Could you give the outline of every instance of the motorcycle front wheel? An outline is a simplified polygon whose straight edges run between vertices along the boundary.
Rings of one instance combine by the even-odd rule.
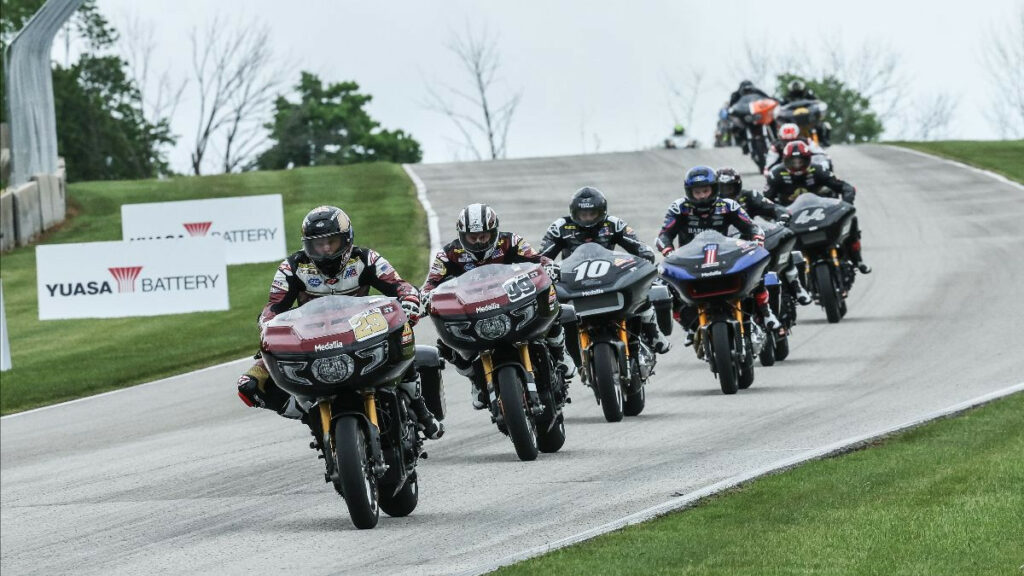
[[[738,390],[739,369],[732,357],[732,337],[729,332],[729,325],[724,322],[716,322],[710,326],[713,361],[716,368],[721,389],[724,394],[736,394]]]
[[[368,442],[363,428],[355,416],[337,418],[334,430],[336,451],[341,487],[353,524],[360,529],[374,528],[378,524],[380,510],[379,506],[377,478],[372,474]]]
[[[499,402],[505,425],[520,460],[527,461],[535,460],[538,455],[538,449],[534,419],[527,414],[524,387],[518,370],[512,366],[505,366],[498,371],[497,377],[499,389]]]
[[[831,323],[839,323],[842,317],[839,295],[832,273],[831,266],[828,262],[819,262],[814,268],[815,279],[818,289],[821,304],[825,310],[828,322]]]
[[[619,360],[616,353],[616,349],[610,344],[605,342],[601,342],[594,345],[594,373],[602,409],[607,422],[620,422],[623,418],[623,396],[619,380]]]

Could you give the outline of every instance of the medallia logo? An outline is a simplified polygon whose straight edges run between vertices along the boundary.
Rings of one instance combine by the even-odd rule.
[[[135,283],[141,272],[142,266],[134,266],[132,267],[116,267],[108,269],[117,282],[118,286],[118,292],[122,293],[135,291]]]
[[[206,236],[210,229],[213,222],[196,222],[194,223],[183,223],[183,225],[192,237],[202,237]]]

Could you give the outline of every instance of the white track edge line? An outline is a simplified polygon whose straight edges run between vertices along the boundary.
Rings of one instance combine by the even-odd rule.
[[[919,426],[925,423],[961,412],[1019,392],[1024,392],[1024,382],[980,396],[883,430],[849,438],[785,459],[755,470],[735,475],[703,488],[683,495],[583,532],[511,555],[489,564],[457,573],[457,576],[474,576],[491,572],[499,568],[582,542],[607,533],[688,507],[705,498],[762,477],[791,468],[809,461],[821,459],[849,451],[879,438]]]
[[[426,213],[427,218],[430,249],[429,258],[432,260],[435,254],[440,251],[440,236],[439,231],[438,218],[427,196],[427,187],[415,172],[409,164],[402,164],[403,168],[414,184],[417,191],[417,198]]]
[[[883,144],[880,146],[897,149],[938,161],[961,168],[964,168],[989,177],[1024,191],[1024,185],[997,173],[970,165],[944,157],[897,145],[887,144]]]
[[[238,363],[248,360],[252,360],[251,356],[246,357],[202,368],[188,372],[167,377],[162,379],[138,384],[105,392],[58,403],[11,414],[0,417],[0,420],[5,420],[38,412],[107,396],[151,385],[165,383],[171,379],[186,377]]]

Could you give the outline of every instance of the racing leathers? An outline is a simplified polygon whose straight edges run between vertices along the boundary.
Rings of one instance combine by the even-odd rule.
[[[768,174],[764,194],[769,199],[783,206],[788,206],[801,194],[809,192],[828,197],[841,199],[853,205],[857,191],[853,185],[836,177],[830,169],[813,161],[802,174],[794,174],[782,164],[775,166]],[[850,260],[864,274],[870,273],[871,269],[863,260],[861,252],[861,235],[857,217],[853,217],[850,234],[843,246]]]
[[[315,266],[305,252],[300,250],[288,256],[279,266],[270,287],[268,302],[259,317],[258,325],[261,331],[272,318],[296,305],[301,306],[313,299],[329,295],[366,296],[373,287],[383,294],[397,299],[405,310],[410,311],[410,323],[414,325],[420,301],[418,290],[402,278],[391,264],[380,254],[369,248],[353,247],[349,258],[335,275],[326,275]],[[239,378],[239,397],[248,405],[271,409],[286,417],[301,418],[305,408],[293,397],[278,387],[270,377],[263,359],[259,358],[250,369]],[[399,386],[410,396],[411,406],[428,437],[435,438],[443,434],[443,427],[432,415],[419,392],[415,367],[410,367]]]
[[[479,259],[472,252],[465,250],[459,239],[453,240],[436,253],[429,272],[421,291],[429,305],[429,294],[445,281],[459,276],[475,268],[490,264],[511,264],[523,262],[540,263],[550,270],[553,263],[551,259],[538,253],[520,235],[510,232],[500,232],[495,247],[483,258]],[[453,363],[458,371],[471,380],[473,387],[473,407],[482,410],[487,404],[486,387],[483,378],[473,367],[475,358],[465,358],[438,339],[438,347],[443,357]],[[551,354],[567,379],[576,374],[576,365],[566,352],[564,330],[560,322],[555,322],[546,336],[546,343]]]
[[[654,263],[656,258],[653,250],[646,244],[638,239],[633,229],[623,220],[613,216],[607,216],[604,220],[589,226],[581,226],[575,223],[569,215],[552,222],[542,241],[541,255],[554,259],[560,254],[563,259],[568,258],[577,248],[587,243],[596,243],[612,251],[617,244],[629,253]],[[658,327],[653,307],[648,304],[638,312],[644,327],[644,334],[657,353],[667,353],[671,346]]]
[[[726,236],[730,225],[739,231],[741,239],[763,243],[764,239],[763,231],[736,200],[719,197],[709,208],[699,210],[692,201],[684,197],[675,201],[668,209],[663,226],[657,238],[656,247],[664,256],[668,256],[676,247],[675,241],[680,247],[692,241],[699,233],[709,230],[714,230]],[[769,305],[769,296],[762,279],[753,294],[757,306],[764,319],[767,328],[776,330],[780,325]],[[676,297],[675,302],[676,320],[687,329],[686,345],[691,345],[697,317],[696,311]]]

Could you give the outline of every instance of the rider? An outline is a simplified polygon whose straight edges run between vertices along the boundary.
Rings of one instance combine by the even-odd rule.
[[[674,241],[678,238],[680,247],[692,241],[701,231],[714,230],[725,236],[730,225],[738,230],[742,239],[753,241],[763,245],[764,237],[762,229],[751,220],[749,216],[736,200],[719,197],[716,172],[708,166],[697,166],[687,171],[684,181],[685,197],[678,199],[669,207],[664,224],[657,238],[656,247],[666,257],[675,249]],[[768,330],[777,330],[781,324],[770,308],[768,292],[761,281],[753,296]],[[692,344],[694,335],[695,312],[691,307],[684,306],[677,308],[680,323],[687,328],[686,345]]]
[[[730,108],[746,95],[755,94],[765,98],[773,98],[757,87],[749,80],[745,80],[740,83],[738,88],[730,95],[729,106]],[[746,140],[745,130],[742,125],[735,123],[731,127],[733,138],[733,142],[741,146],[743,154],[749,153],[749,144]]]
[[[428,303],[431,292],[444,282],[478,267],[490,264],[509,264],[523,262],[542,263],[552,280],[558,278],[558,267],[553,261],[537,252],[518,234],[499,231],[499,221],[495,211],[485,204],[475,203],[467,206],[460,211],[456,226],[458,237],[444,246],[435,256],[427,278],[421,290]],[[454,364],[460,373],[469,377],[473,385],[473,407],[482,410],[487,404],[487,397],[481,380],[472,368],[472,359],[466,359],[439,340],[438,346],[443,356]],[[576,374],[577,369],[571,357],[565,350],[564,330],[560,323],[555,322],[546,336],[546,344],[559,369],[567,380]]]
[[[742,179],[739,173],[733,168],[725,167],[719,169],[716,174],[716,178],[719,194],[724,198],[735,200],[751,216],[760,216],[768,220],[774,220],[784,225],[789,221],[791,214],[784,208],[766,198],[761,192],[742,188]],[[810,304],[813,299],[800,283],[797,270],[791,259],[784,273],[793,297],[802,305]]]
[[[624,220],[608,215],[606,198],[597,188],[586,186],[576,191],[569,204],[569,215],[558,219],[552,223],[542,241],[541,255],[554,259],[560,254],[564,260],[583,244],[594,242],[611,251],[617,245],[634,255],[655,263],[655,253],[650,247],[638,239],[633,229]],[[671,346],[658,328],[653,308],[648,305],[640,314],[645,333],[657,353],[667,353]]]
[[[353,245],[353,227],[346,213],[334,206],[320,206],[309,212],[301,223],[303,249],[288,256],[279,266],[270,288],[268,303],[260,315],[258,322],[261,332],[273,317],[292,308],[293,304],[301,306],[313,299],[328,295],[366,296],[373,287],[385,295],[398,299],[411,324],[415,324],[420,312],[420,299],[416,288],[402,279],[392,265],[382,256],[373,250]],[[303,417],[304,408],[295,398],[278,387],[270,376],[261,357],[238,381],[238,395],[246,405],[274,410],[284,417],[296,419]],[[429,410],[419,392],[416,369],[410,368],[400,385],[412,399],[411,406],[427,438],[438,439],[444,432],[444,427]]]
[[[805,82],[799,79],[793,79],[787,86],[787,91],[782,103],[785,104],[799,100],[816,100],[817,97],[812,89],[808,87]]]
[[[801,141],[788,143],[783,153],[783,163],[774,167],[768,174],[764,195],[770,199],[784,206],[789,206],[801,193],[808,192],[835,198],[837,197],[851,204],[855,201],[856,190],[853,185],[836,177],[831,170],[812,161],[812,153],[807,144]],[[850,259],[862,274],[869,274],[872,268],[863,261],[860,242],[861,236],[856,216],[854,217],[850,234],[845,246]]]
[[[769,148],[766,158],[764,174],[767,175],[774,166],[781,162],[782,158],[782,154],[787,144],[794,141],[801,141],[807,144],[811,151],[815,163],[831,168],[833,163],[824,148],[810,140],[801,136],[799,126],[794,123],[787,123],[780,126],[778,133],[778,138],[773,142]]]

